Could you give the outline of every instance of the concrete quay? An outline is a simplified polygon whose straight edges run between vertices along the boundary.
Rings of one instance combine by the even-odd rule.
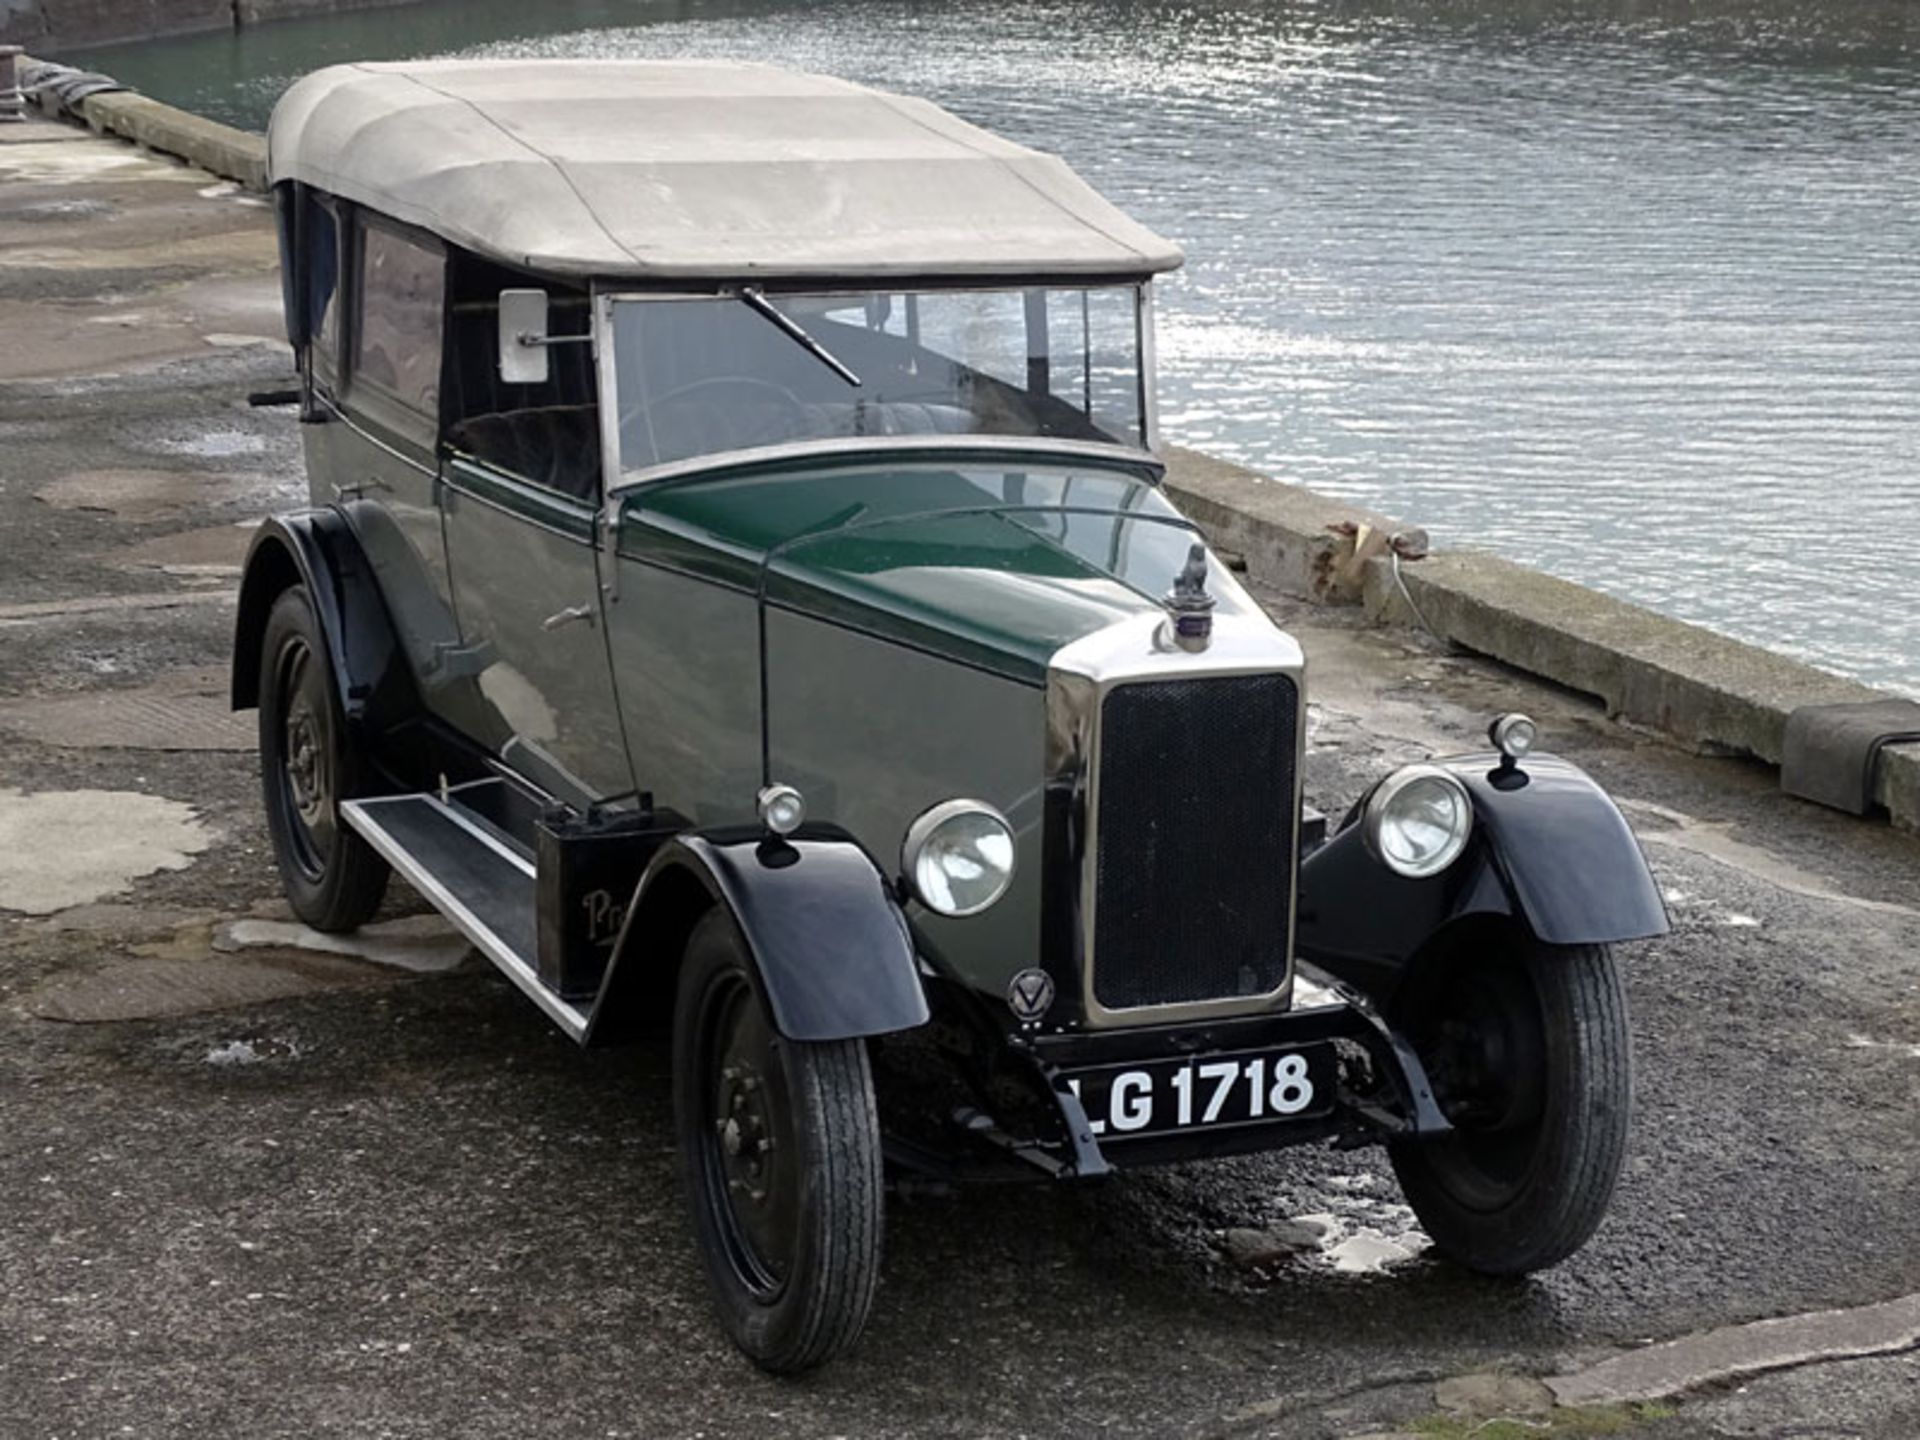
[[[302,1436],[1001,1435],[1353,1437],[1369,1433],[1552,1433],[1706,1437],[1826,1434],[1905,1440],[1920,1431],[1920,1356],[1905,1341],[1920,1280],[1920,840],[1788,800],[1761,766],[1669,745],[1558,686],[1300,594],[1379,581],[1343,554],[1316,499],[1279,491],[1293,518],[1267,531],[1204,510],[1210,486],[1257,482],[1176,456],[1176,483],[1309,655],[1308,801],[1337,815],[1387,766],[1475,745],[1489,713],[1519,707],[1617,796],[1650,856],[1676,923],[1669,938],[1622,949],[1636,1049],[1637,1114],[1625,1179],[1601,1234],[1569,1263],[1518,1285],[1476,1280],[1430,1259],[1380,1153],[1312,1150],[1136,1173],[1096,1189],[1033,1188],[892,1201],[880,1303],[868,1342],[841,1366],[797,1386],[751,1372],[712,1325],[680,1205],[663,1044],[577,1052],[401,886],[371,933],[330,947],[288,922],[262,827],[249,717],[223,708],[233,589],[251,522],[304,498],[296,422],[244,399],[287,382],[269,210],[242,186],[78,128],[44,123],[0,127],[0,1389],[0,1435]]]
[[[1703,753],[1747,757],[1778,767],[1788,717],[1798,706],[1887,699],[1886,693],[1481,551],[1445,551],[1394,567],[1386,542],[1413,526],[1190,451],[1175,452],[1168,487],[1221,544],[1244,555],[1254,576],[1290,594],[1332,604],[1357,604],[1375,620],[1430,629],[1436,639],[1595,698],[1609,715]],[[1888,746],[1879,762],[1874,797],[1898,827],[1920,833],[1920,744]]]
[[[409,0],[0,0],[0,43],[15,43],[49,49],[217,30],[236,30],[273,20],[403,4]]]

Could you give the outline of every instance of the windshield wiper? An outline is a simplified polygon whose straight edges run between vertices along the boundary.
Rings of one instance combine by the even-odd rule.
[[[744,287],[735,292],[744,303],[771,322],[790,338],[831,369],[850,386],[860,388],[863,383],[858,375],[847,366],[795,321],[780,310],[757,287]]]

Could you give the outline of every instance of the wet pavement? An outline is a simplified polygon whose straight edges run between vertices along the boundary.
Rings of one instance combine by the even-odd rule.
[[[266,212],[202,175],[68,132],[0,142],[0,1093],[0,1436],[502,1436],[1033,1434],[1352,1436],[1435,1413],[1435,1383],[1473,1372],[1555,1375],[1636,1344],[1755,1318],[1886,1300],[1920,1290],[1920,841],[1782,798],[1764,769],[1681,754],[1525,677],[1273,598],[1311,657],[1310,801],[1335,814],[1387,765],[1473,744],[1488,712],[1520,707],[1616,793],[1646,844],[1676,920],[1670,938],[1622,949],[1637,1049],[1638,1112],[1627,1171],[1609,1221],[1587,1250],[1521,1284],[1478,1280],[1431,1259],[1380,1155],[1315,1150],[1142,1172],[1099,1187],[991,1189],[892,1201],[881,1297],[865,1344],[842,1364],[798,1384],[763,1378],[732,1353],[711,1322],[680,1207],[662,1044],[582,1054],[479,962],[450,955],[419,901],[397,884],[370,955],[307,949],[278,901],[247,728],[219,712],[241,525],[304,494],[291,413],[247,408],[246,393],[286,383]],[[1912,1355],[1805,1369],[1616,1420],[1646,1434],[1911,1437],[1920,1426]]]

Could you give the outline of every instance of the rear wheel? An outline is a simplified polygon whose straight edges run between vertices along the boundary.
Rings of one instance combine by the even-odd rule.
[[[751,960],[730,914],[718,906],[694,928],[683,962],[674,1022],[675,1114],[693,1225],[721,1321],[738,1347],[769,1372],[794,1373],[818,1366],[851,1346],[864,1328],[877,1282],[881,1248],[883,1159],[869,1059],[862,1041],[799,1043],[778,1036]]]
[[[1623,991],[1607,946],[1548,946],[1517,926],[1475,927],[1423,961],[1394,1007],[1400,1025],[1427,1066],[1437,1099],[1456,1128],[1443,1139],[1394,1143],[1389,1152],[1407,1199],[1440,1253],[1472,1269],[1497,1276],[1529,1273],[1564,1260],[1591,1237],[1605,1214],[1623,1162],[1631,1108],[1630,1042]]]
[[[305,587],[296,585],[281,593],[270,610],[263,637],[258,721],[263,795],[271,839],[287,898],[297,917],[317,931],[352,931],[379,909],[389,875],[388,864],[340,818],[339,802],[360,792],[362,765],[347,736],[337,699],[325,642]]]

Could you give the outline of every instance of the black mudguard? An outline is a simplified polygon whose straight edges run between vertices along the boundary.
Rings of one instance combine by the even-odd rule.
[[[1397,876],[1367,850],[1356,812],[1337,836],[1301,862],[1295,944],[1301,956],[1385,1003],[1408,962],[1445,926],[1471,915],[1507,915],[1523,920],[1540,940],[1557,945],[1597,944],[1651,937],[1670,928],[1664,904],[1637,840],[1608,794],[1576,765],[1544,754],[1502,770],[1497,756],[1485,753],[1441,761],[1467,788],[1476,814],[1473,834],[1462,857],[1440,875],[1416,881]]]
[[[259,702],[261,646],[268,615],[277,596],[292,583],[306,586],[325,636],[343,715],[353,730],[377,729],[414,713],[410,676],[373,571],[344,515],[333,509],[314,509],[275,516],[261,523],[249,548],[241,584],[232,664],[231,705],[236,710],[254,708]]]
[[[823,1042],[880,1035],[917,1027],[930,1018],[908,924],[879,870],[856,842],[834,834],[778,840],[757,829],[680,835],[657,850],[638,884],[590,1021],[585,1043],[606,1043],[632,1035],[650,996],[663,1005],[688,932],[714,902],[727,905],[754,959],[777,1031],[792,1041]]]

